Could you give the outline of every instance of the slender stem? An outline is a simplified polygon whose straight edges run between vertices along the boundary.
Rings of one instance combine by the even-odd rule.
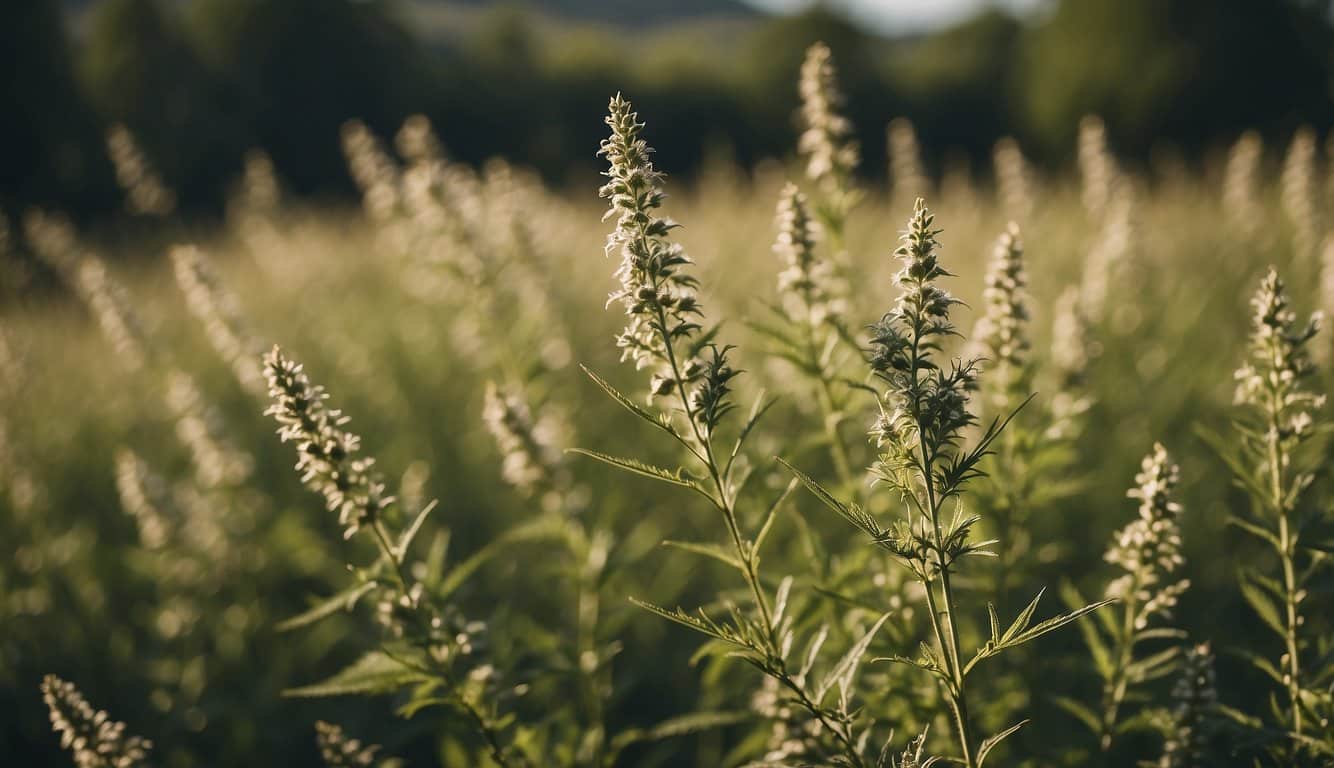
[[[1135,642],[1135,618],[1139,608],[1137,595],[1141,587],[1138,574],[1134,574],[1125,598],[1122,631],[1118,656],[1111,676],[1104,685],[1104,704],[1099,737],[1099,745],[1103,755],[1103,762],[1106,764],[1120,707],[1125,697],[1129,685],[1128,668],[1132,661]]]
[[[374,534],[377,545],[385,559],[389,560],[395,580],[403,595],[407,596],[410,592],[408,585],[400,560],[391,543],[389,537],[380,520],[374,519],[370,527]]]
[[[964,763],[967,768],[975,768],[976,764],[972,752],[972,739],[968,713],[955,617],[954,600],[950,582],[949,566],[944,562],[944,538],[939,519],[939,505],[931,473],[932,461],[924,444],[920,444],[921,472],[927,495],[927,507],[932,523],[939,569],[941,592],[941,614],[945,622],[947,646],[942,640],[937,626],[937,637],[952,680],[951,698]],[[919,420],[919,436],[923,432]],[[931,586],[927,585],[928,596],[931,592]],[[932,605],[932,615],[937,613]]]
[[[1283,666],[1286,686],[1290,704],[1293,729],[1297,736],[1302,736],[1303,722],[1300,697],[1300,669],[1297,636],[1297,590],[1293,557],[1293,539],[1288,507],[1284,500],[1285,492],[1283,478],[1284,457],[1279,434],[1278,416],[1276,412],[1271,420],[1268,442],[1269,465],[1273,506],[1279,521],[1279,552],[1284,578],[1285,630],[1286,662]]]
[[[586,721],[585,726],[594,730],[597,734],[595,753],[591,764],[600,764],[602,749],[605,743],[605,728],[597,651],[597,633],[600,611],[600,596],[598,586],[601,569],[591,567],[589,563],[592,553],[592,541],[583,527],[577,526],[579,567],[578,580],[576,640],[577,664],[580,674]]]
[[[658,331],[663,341],[680,402],[696,440],[704,452],[704,462],[718,495],[715,503],[722,512],[735,550],[743,566],[743,575],[752,593],[767,633],[772,634],[774,630],[772,618],[762,590],[752,552],[745,544],[738,525],[734,508],[714,455],[711,441],[701,432],[692,407],[668,328],[665,310],[659,303],[656,307]],[[655,284],[654,291],[659,287]]]

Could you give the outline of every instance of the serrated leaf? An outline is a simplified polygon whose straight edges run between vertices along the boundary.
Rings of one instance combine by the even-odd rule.
[[[703,556],[717,560],[739,571],[744,571],[742,564],[731,551],[717,544],[709,542],[695,542],[675,540],[663,540],[662,546],[680,550]]]
[[[1030,721],[1025,719],[1006,729],[984,740],[979,747],[976,760],[978,768],[982,767],[986,758],[992,750],[1002,741],[1025,726]]]
[[[1011,642],[1011,646],[1016,646],[1030,641],[1050,632],[1060,628],[1104,606],[1117,602],[1117,599],[1107,599],[1086,606],[1070,613],[1048,619],[1020,634]]]
[[[369,581],[351,587],[318,602],[304,612],[280,622],[274,627],[280,632],[285,632],[310,625],[341,611],[350,610],[360,598],[375,588],[375,582]]]
[[[651,424],[655,427],[666,432],[678,440],[683,440],[672,426],[647,411],[641,407],[587,367],[581,364],[580,368],[607,394],[620,405],[635,415]]]
[[[1010,642],[1028,627],[1039,601],[1045,592],[1045,588],[1040,590],[1033,600],[1018,614],[1012,623],[1001,636],[998,645],[1004,645]]]
[[[682,470],[673,471],[645,463],[635,459],[617,457],[591,450],[579,448],[570,448],[568,452],[586,456],[628,472],[692,490],[717,504],[716,500],[698,483],[685,475]]]
[[[885,533],[873,519],[856,505],[845,505],[836,498],[819,483],[780,457],[776,457],[813,495],[855,527],[868,535],[878,544],[884,544]]]
[[[392,692],[404,686],[432,680],[429,675],[409,667],[380,651],[373,651],[366,654],[352,664],[320,683],[284,690],[283,696],[298,698],[318,698],[342,695],[361,694],[376,694]]]

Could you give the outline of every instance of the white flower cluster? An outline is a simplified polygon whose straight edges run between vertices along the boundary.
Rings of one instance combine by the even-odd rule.
[[[60,734],[62,746],[71,752],[74,764],[79,768],[137,768],[144,765],[152,743],[136,736],[126,736],[124,723],[111,720],[107,712],[94,710],[74,685],[53,675],[46,675],[41,685],[44,700],[48,707],[53,730]]]
[[[1179,479],[1179,468],[1172,462],[1164,446],[1158,443],[1142,461],[1141,470],[1135,478],[1136,484],[1126,495],[1139,500],[1138,517],[1119,531],[1104,558],[1128,572],[1108,585],[1107,596],[1135,601],[1134,623],[1136,629],[1144,629],[1154,615],[1169,613],[1190,583],[1186,579],[1167,585],[1167,577],[1182,566],[1180,518],[1182,507],[1173,498]]]
[[[374,458],[358,456],[361,438],[341,428],[348,420],[339,410],[326,408],[324,402],[328,397],[323,387],[311,384],[301,365],[285,357],[276,345],[265,357],[264,363],[273,405],[264,412],[273,416],[280,425],[278,433],[283,442],[295,442],[298,455],[296,469],[307,486],[323,495],[329,511],[337,513],[346,538],[352,537],[362,526],[375,523],[394,499],[386,495],[384,483],[373,469]]]

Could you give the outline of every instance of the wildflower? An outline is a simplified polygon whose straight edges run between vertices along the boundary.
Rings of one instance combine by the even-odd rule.
[[[223,283],[202,252],[194,246],[176,246],[170,252],[176,280],[185,298],[187,308],[203,326],[208,340],[218,354],[232,369],[237,380],[246,391],[256,395],[262,395],[264,378],[257,361],[259,357],[259,343],[248,328],[236,297]]]
[[[1218,703],[1212,650],[1207,642],[1187,649],[1182,669],[1172,692],[1176,704],[1170,716],[1169,731],[1158,766],[1162,768],[1192,768],[1206,764],[1208,745],[1213,729],[1213,718]]]
[[[1031,216],[1033,208],[1033,184],[1032,171],[1017,141],[1013,138],[1007,136],[998,141],[993,150],[993,161],[999,196],[1004,210],[1011,216],[1019,220],[1026,220]]]
[[[282,193],[272,160],[265,151],[257,149],[251,149],[246,152],[243,159],[243,173],[242,180],[243,198],[247,206],[254,211],[271,211],[280,205]]]
[[[1114,159],[1108,149],[1105,124],[1099,116],[1087,115],[1079,122],[1077,155],[1082,184],[1082,200],[1087,211],[1094,220],[1101,219],[1119,183],[1119,173]]]
[[[127,128],[122,123],[111,126],[106,137],[109,153],[119,186],[127,195],[126,206],[131,213],[164,216],[170,215],[176,207],[175,194],[167,187],[144,155]]]
[[[1224,174],[1223,189],[1223,202],[1230,219],[1249,231],[1258,227],[1261,221],[1262,207],[1260,200],[1260,167],[1263,154],[1263,140],[1258,132],[1249,129],[1239,137],[1230,149]]]
[[[900,117],[892,120],[887,127],[887,143],[890,162],[890,176],[892,183],[892,197],[896,200],[906,200],[922,196],[928,192],[926,175],[922,166],[920,147],[915,129],[910,120]]]
[[[149,549],[159,549],[166,545],[172,532],[172,525],[163,510],[168,494],[165,481],[150,470],[147,464],[131,450],[122,448],[115,453],[116,485],[122,508],[133,517],[139,529],[141,542]]]
[[[640,136],[644,125],[620,93],[610,101],[606,124],[612,129],[611,137],[603,141],[599,153],[609,161],[608,180],[598,193],[611,203],[606,218],[616,217],[616,225],[606,244],[607,254],[618,253],[623,260],[616,274],[622,285],[608,300],[621,302],[630,321],[617,340],[624,360],[633,360],[638,368],[653,366],[657,368],[651,387],[651,395],[662,395],[697,378],[703,366],[693,361],[678,361],[672,344],[692,335],[701,327],[694,321],[701,313],[695,292],[696,280],[682,269],[691,262],[680,245],[669,240],[669,233],[679,225],[656,214],[666,196],[661,188],[662,176],[651,164],[651,149]]]
[[[224,487],[236,488],[244,484],[253,470],[253,460],[251,456],[230,443],[226,435],[221,416],[206,401],[192,378],[178,369],[168,373],[167,403],[176,419],[176,432],[180,441],[190,452],[199,486],[205,489]]]
[[[369,768],[376,764],[375,755],[382,748],[377,745],[363,745],[361,741],[348,737],[340,726],[319,720],[315,726],[317,744],[322,758],[327,768]]]
[[[328,397],[323,387],[311,384],[301,365],[288,359],[276,345],[263,359],[273,405],[264,412],[273,416],[280,425],[278,433],[283,442],[295,441],[298,455],[296,468],[306,486],[324,495],[328,511],[337,512],[346,538],[351,538],[363,525],[375,525],[394,498],[384,495],[385,487],[378,473],[374,471],[374,458],[357,455],[360,449],[360,437],[341,428],[348,420],[339,410],[326,408],[324,402]]]
[[[535,423],[528,405],[521,396],[512,391],[503,391],[492,382],[488,382],[482,416],[503,455],[502,474],[505,480],[526,495],[530,495],[557,476],[560,470],[558,457],[549,443],[551,431],[543,425]]]
[[[1181,553],[1180,506],[1173,498],[1179,478],[1179,469],[1171,460],[1165,448],[1159,442],[1142,461],[1141,470],[1135,478],[1136,486],[1127,493],[1128,497],[1139,500],[1138,517],[1117,533],[1104,559],[1126,571],[1126,575],[1112,582],[1107,589],[1108,596],[1123,599],[1136,629],[1144,629],[1153,615],[1169,613],[1189,583],[1186,579],[1168,586],[1165,579],[1185,563]]]
[[[79,265],[77,276],[79,292],[96,319],[100,328],[122,362],[132,369],[141,368],[147,357],[146,335],[141,321],[124,287],[110,276],[104,263],[96,257],[86,256]]]
[[[74,685],[53,675],[46,675],[41,685],[44,700],[48,707],[53,730],[61,735],[62,746],[71,752],[75,765],[79,768],[134,768],[145,765],[151,742],[135,736],[125,735],[125,723],[112,721],[106,711],[95,711]]]
[[[1304,700],[1301,627],[1306,623],[1301,608],[1315,567],[1302,563],[1309,557],[1317,564],[1324,555],[1308,551],[1299,542],[1302,516],[1311,512],[1303,508],[1318,460],[1301,449],[1317,434],[1316,414],[1323,406],[1325,397],[1310,390],[1308,382],[1315,372],[1309,345],[1320,329],[1321,315],[1316,311],[1305,325],[1299,324],[1277,272],[1270,268],[1251,303],[1254,311],[1247,361],[1236,371],[1236,402],[1242,411],[1236,420],[1239,436],[1231,463],[1253,495],[1253,515],[1238,515],[1242,529],[1272,546],[1282,567],[1280,587],[1267,590],[1257,585],[1270,583],[1268,578],[1248,568],[1240,569],[1244,596],[1262,616],[1280,616],[1281,620],[1264,623],[1282,637],[1285,651],[1276,666],[1282,670],[1281,684],[1287,689],[1286,709],[1275,708],[1282,729],[1301,742],[1309,717]],[[1279,756],[1289,762],[1294,755],[1283,752]]]
[[[888,384],[885,399],[888,410],[871,431],[879,445],[888,445],[899,458],[910,457],[917,446],[949,453],[957,442],[963,429],[976,421],[967,409],[971,392],[976,388],[976,364],[955,362],[947,371],[935,359],[944,340],[956,332],[949,316],[951,306],[961,303],[936,284],[939,279],[951,275],[939,263],[934,218],[919,197],[901,247],[894,252],[904,265],[893,279],[901,292],[895,307],[871,328],[871,367],[874,373]],[[882,463],[882,469],[893,473],[896,462]]]
[[[360,121],[352,120],[342,126],[341,136],[343,150],[353,179],[362,193],[364,206],[371,219],[378,222],[385,222],[394,216],[400,202],[400,172],[398,167],[386,153],[375,135]]]
[[[1023,256],[1023,246],[1017,224],[1012,222],[997,241],[987,273],[983,298],[985,309],[973,332],[973,342],[979,346],[988,362],[989,387],[994,390],[997,405],[1004,408],[1016,398],[1025,396],[1029,369],[1027,355],[1030,349],[1027,327],[1030,318],[1026,295],[1027,277]]]
[[[406,119],[395,137],[395,146],[399,154],[410,163],[429,162],[442,162],[444,158],[444,150],[436,136],[430,120],[423,115],[418,114],[410,116]]]
[[[1295,246],[1298,253],[1305,257],[1315,247],[1320,224],[1319,218],[1318,183],[1316,177],[1317,149],[1315,131],[1308,125],[1303,125],[1295,133],[1289,145],[1281,176],[1281,199],[1284,210],[1293,226]]]
[[[816,43],[808,49],[800,72],[799,93],[802,101],[801,114],[803,130],[798,143],[798,150],[806,159],[806,173],[826,197],[831,214],[840,222],[855,199],[851,187],[851,178],[859,162],[859,151],[851,122],[839,112],[845,100],[837,85],[837,76],[830,49],[823,43]]]
[[[77,270],[83,255],[73,226],[66,217],[60,214],[49,214],[37,209],[26,211],[23,218],[24,233],[36,256],[59,275],[72,288],[77,287]]]
[[[1313,412],[1323,406],[1324,397],[1305,390],[1302,383],[1316,371],[1310,356],[1309,342],[1318,332],[1322,317],[1317,311],[1304,326],[1298,326],[1296,313],[1290,308],[1283,281],[1271,266],[1251,304],[1253,309],[1253,326],[1250,341],[1250,359],[1235,372],[1236,385],[1235,403],[1257,409],[1268,416],[1269,427],[1281,441],[1305,435],[1314,425]]]
[[[805,316],[810,326],[815,327],[838,320],[845,309],[843,300],[834,298],[836,279],[831,265],[817,257],[815,250],[820,234],[819,225],[811,218],[808,200],[795,185],[789,183],[784,188],[779,201],[777,215],[779,234],[773,249],[785,262],[786,267],[778,276],[778,290],[792,306],[792,310]]]
[[[1111,201],[1101,209],[1099,230],[1087,256],[1082,287],[1081,302],[1089,319],[1100,321],[1107,317],[1110,301],[1118,282],[1126,277],[1135,244],[1135,215],[1136,197],[1130,184],[1119,184],[1111,195]]]

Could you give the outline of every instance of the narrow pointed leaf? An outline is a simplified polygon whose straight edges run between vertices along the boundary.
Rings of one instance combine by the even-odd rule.
[[[578,448],[573,448],[568,451],[586,456],[623,470],[639,475],[689,489],[704,496],[716,504],[712,496],[698,483],[684,474],[681,470],[672,471],[633,459],[616,457],[590,450]]]

